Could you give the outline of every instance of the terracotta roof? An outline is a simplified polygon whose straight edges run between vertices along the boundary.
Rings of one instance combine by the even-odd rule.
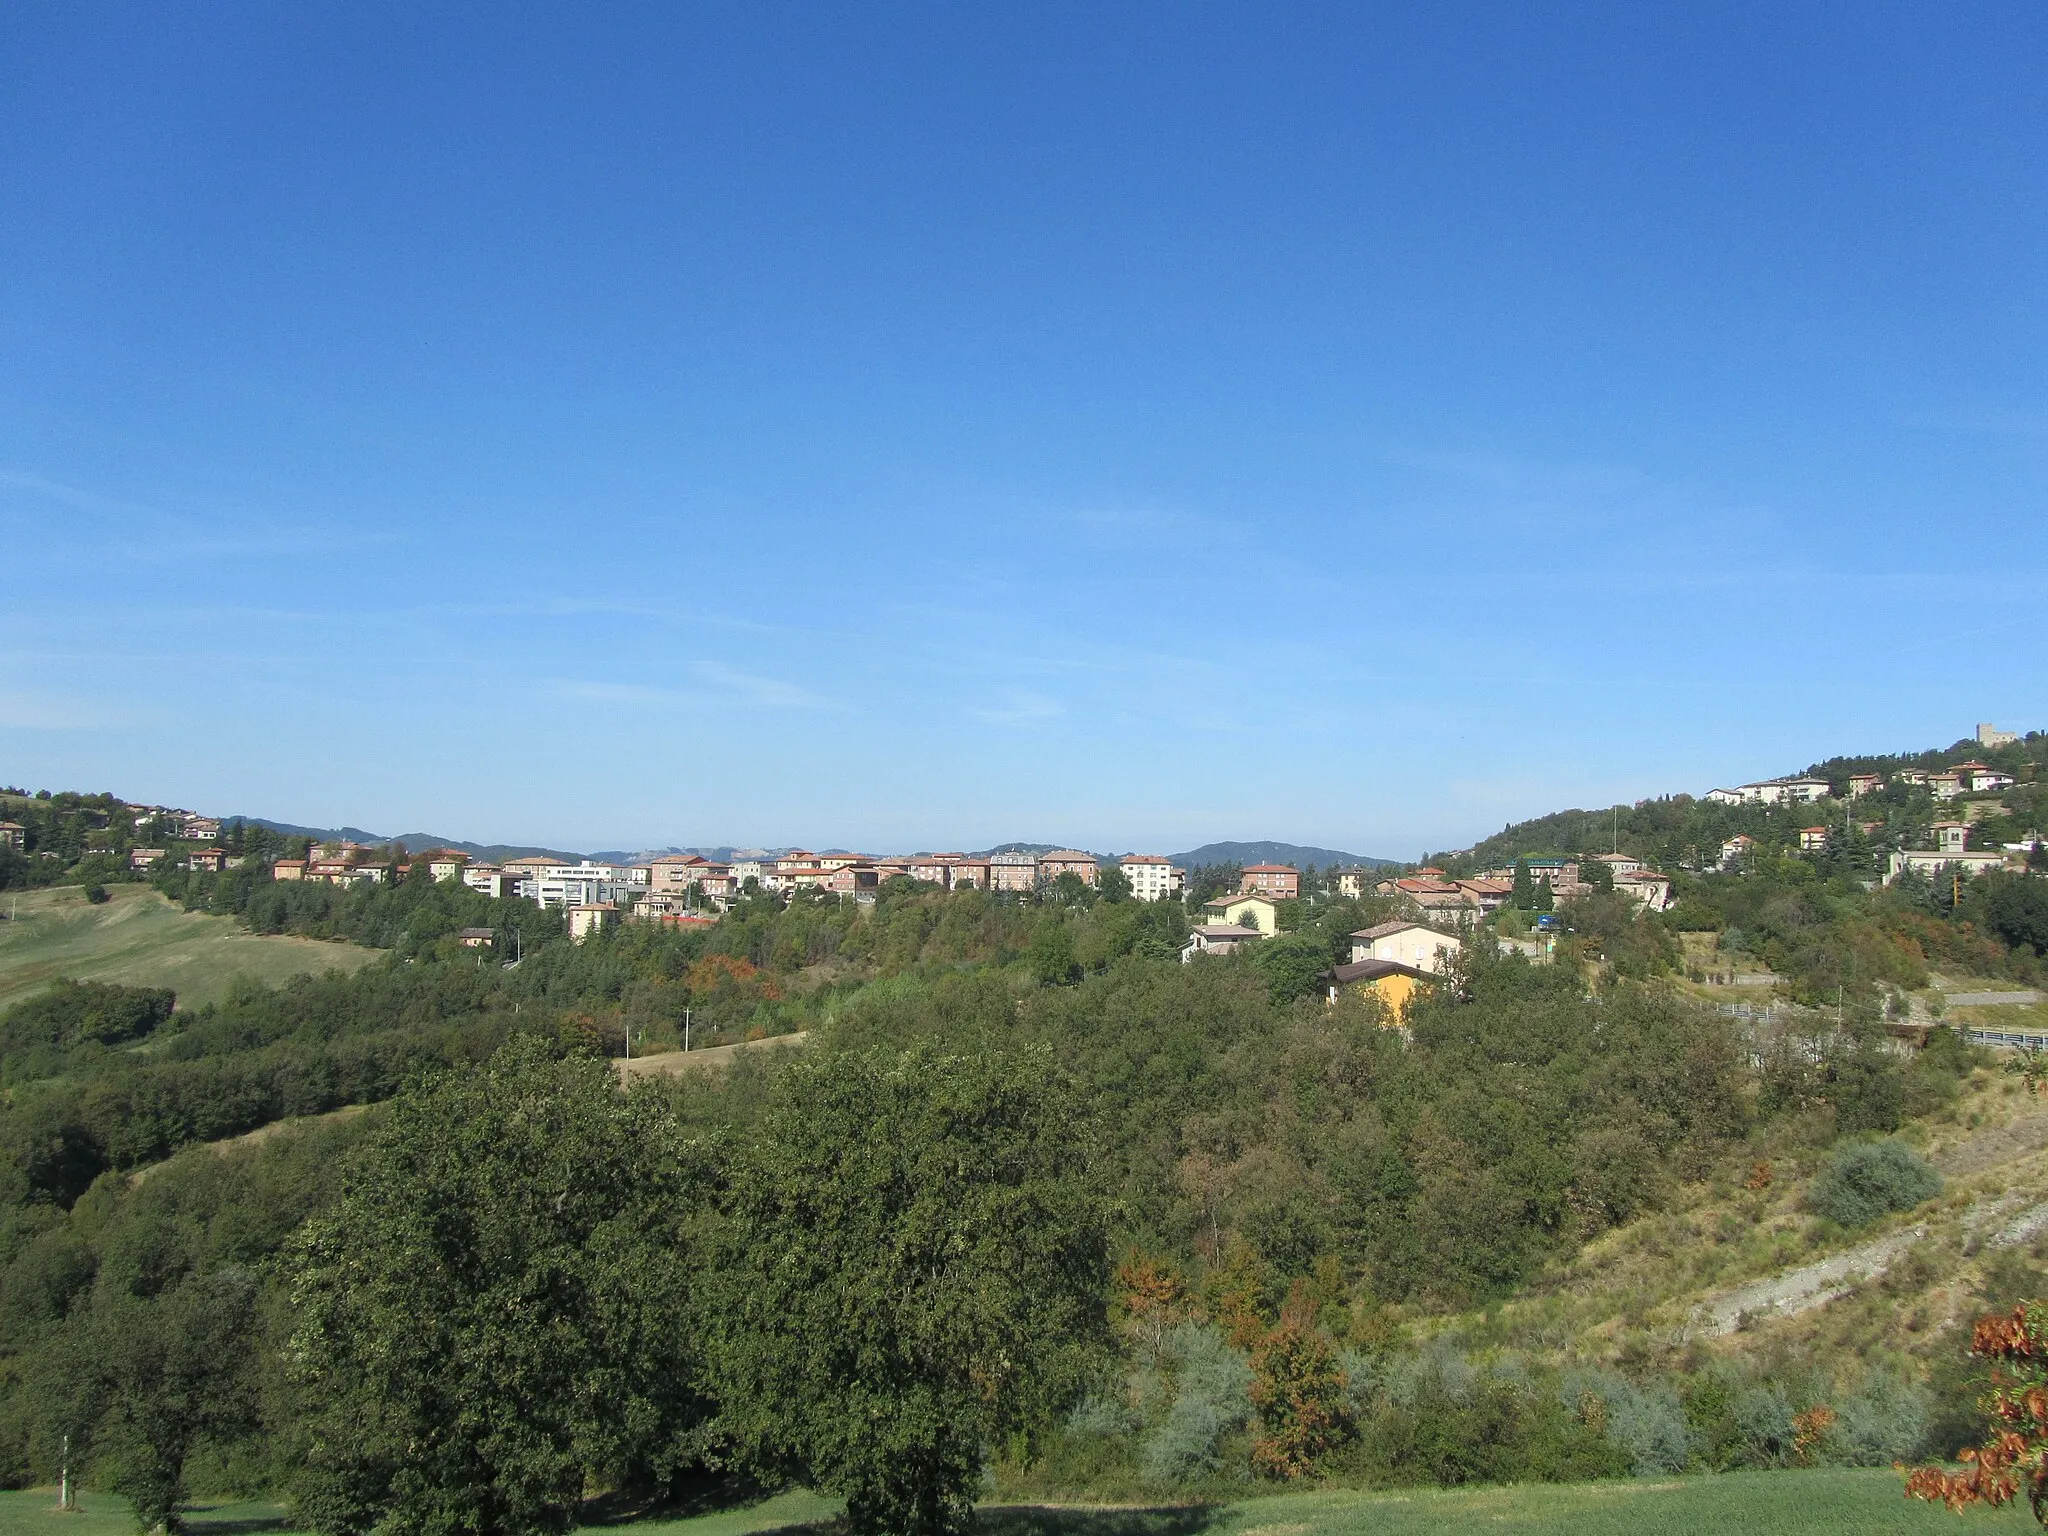
[[[1192,931],[1196,934],[1212,938],[1242,938],[1263,937],[1262,930],[1229,924],[1216,924],[1197,927]]]
[[[1170,865],[1171,861],[1164,856],[1152,855],[1133,854],[1124,856],[1118,861],[1122,864],[1163,865]]]
[[[1243,867],[1243,873],[1280,873],[1299,874],[1298,870],[1291,866],[1269,863],[1262,863]]]

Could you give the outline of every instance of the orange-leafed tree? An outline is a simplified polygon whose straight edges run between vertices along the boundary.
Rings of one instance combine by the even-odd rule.
[[[1188,1315],[1188,1297],[1185,1285],[1163,1261],[1133,1252],[1116,1269],[1117,1288],[1122,1313],[1131,1332],[1147,1347],[1156,1349],[1169,1328]]]
[[[2023,1302],[2010,1316],[1994,1315],[1977,1320],[1970,1352],[1992,1362],[1992,1385],[1981,1402],[1993,1426],[1985,1444],[1961,1451],[1962,1470],[1954,1473],[1940,1467],[1923,1467],[1909,1474],[1906,1485],[1907,1496],[1941,1502],[1956,1512],[1980,1504],[2002,1507],[2025,1493],[2037,1522],[2048,1525],[2048,1306]]]
[[[1253,1384],[1250,1392],[1259,1421],[1252,1445],[1253,1468],[1265,1477],[1293,1479],[1312,1474],[1324,1455],[1344,1442],[1353,1431],[1347,1403],[1347,1380],[1329,1340],[1316,1326],[1316,1306],[1298,1281],[1276,1325],[1265,1332],[1252,1352]]]

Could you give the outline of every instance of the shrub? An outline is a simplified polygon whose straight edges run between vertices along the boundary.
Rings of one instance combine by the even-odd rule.
[[[104,885],[98,884],[88,886],[84,894],[87,901],[92,904],[103,904],[110,901],[110,896]]]
[[[1582,1421],[1600,1424],[1609,1443],[1625,1454],[1635,1475],[1644,1476],[1683,1470],[1691,1456],[1692,1438],[1684,1407],[1674,1387],[1664,1380],[1641,1385],[1611,1372],[1585,1370],[1568,1373],[1559,1383],[1559,1401],[1576,1409]]]
[[[1163,1420],[1144,1441],[1138,1458],[1147,1477],[1162,1483],[1177,1482],[1194,1474],[1216,1469],[1218,1442],[1224,1435],[1243,1426],[1252,1413],[1252,1369],[1214,1327],[1185,1322],[1167,1333],[1158,1354],[1173,1383],[1173,1401]]]
[[[1943,1186],[1940,1175],[1920,1156],[1898,1141],[1888,1140],[1850,1145],[1838,1151],[1822,1174],[1815,1180],[1808,1200],[1817,1214],[1851,1228],[1865,1225],[1888,1213],[1907,1210],[1938,1194]]]
[[[1838,1458],[1854,1466],[1887,1466],[1916,1456],[1928,1438],[1932,1420],[1933,1397],[1926,1389],[1885,1371],[1873,1371],[1858,1394],[1842,1403],[1836,1432]]]
[[[1771,1468],[1790,1465],[1795,1438],[1794,1410],[1782,1386],[1775,1383],[1765,1383],[1747,1388],[1734,1400],[1733,1417],[1740,1434],[1746,1457],[1755,1464]]]
[[[1312,1473],[1322,1457],[1352,1433],[1347,1407],[1347,1384],[1331,1344],[1307,1320],[1285,1319],[1263,1340],[1254,1355],[1253,1400],[1259,1411],[1260,1431],[1253,1444],[1253,1462],[1257,1471],[1272,1478],[1298,1478]]]

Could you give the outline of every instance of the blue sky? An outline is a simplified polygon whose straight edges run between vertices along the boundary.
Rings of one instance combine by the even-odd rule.
[[[1945,744],[1983,720],[2048,727],[2039,634],[2048,587],[2048,13],[2036,5],[1418,6],[94,6],[0,6],[0,778],[292,819],[583,847],[739,842],[899,849],[1037,839],[1121,851],[1265,836],[1398,856],[1468,842],[1512,818],[1787,771],[1834,752]]]

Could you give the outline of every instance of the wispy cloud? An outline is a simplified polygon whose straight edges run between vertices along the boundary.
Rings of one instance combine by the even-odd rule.
[[[668,707],[741,703],[771,708],[817,708],[827,701],[797,684],[744,672],[710,660],[689,663],[687,671],[703,688],[676,688],[637,683],[582,679],[555,679],[547,684],[549,691],[561,697],[640,707]]]
[[[779,707],[814,707],[824,702],[819,696],[795,684],[743,672],[713,661],[699,661],[692,664],[691,670],[701,681],[745,698],[757,704]]]
[[[0,729],[58,731],[116,729],[139,723],[132,717],[97,701],[55,694],[14,690],[0,690]]]
[[[550,680],[549,691],[559,696],[605,703],[637,705],[671,705],[690,701],[688,696],[671,690],[641,685],[587,680]]]
[[[1029,727],[1042,724],[1065,715],[1065,708],[1056,700],[1036,693],[1012,693],[1002,706],[975,710],[977,717],[991,724],[1008,727]]]
[[[0,468],[0,488],[22,492],[84,510],[162,515],[158,508],[105,495],[27,472]]]

